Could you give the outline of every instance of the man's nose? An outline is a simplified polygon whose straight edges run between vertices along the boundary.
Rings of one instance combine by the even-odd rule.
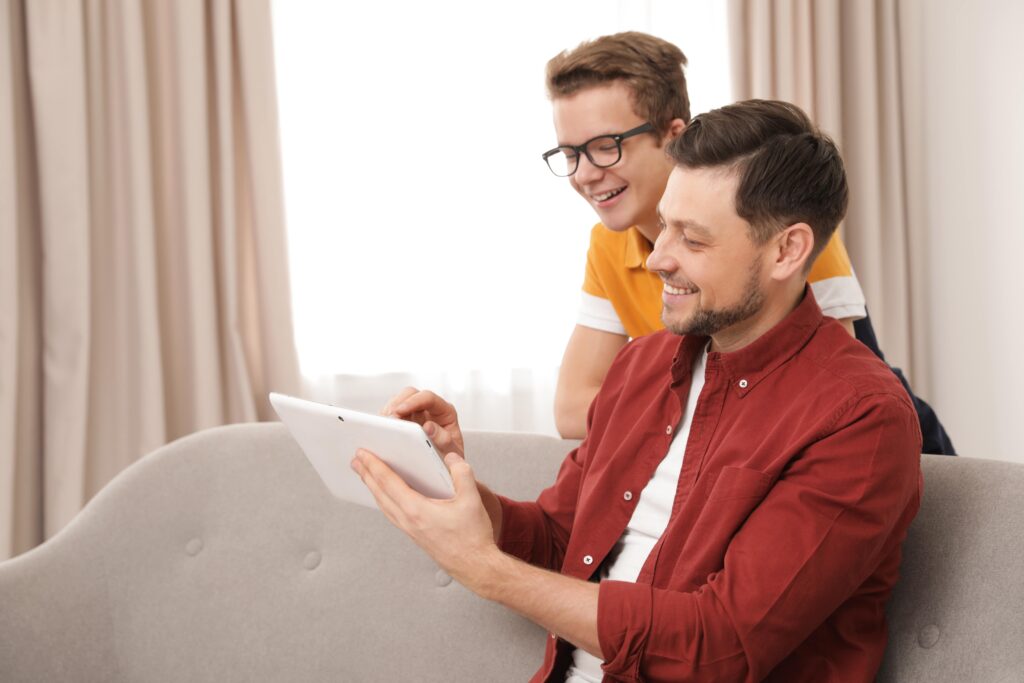
[[[675,265],[672,259],[666,254],[663,239],[666,231],[662,231],[656,239],[652,251],[646,259],[645,266],[648,271],[657,272],[671,272],[675,269]]]

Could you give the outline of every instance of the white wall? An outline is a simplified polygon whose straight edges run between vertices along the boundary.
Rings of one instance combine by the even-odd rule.
[[[905,27],[920,39],[921,140],[925,151],[922,175],[927,221],[923,247],[910,257],[923,267],[918,283],[927,288],[927,307],[920,318],[929,346],[925,382],[931,399],[961,454],[1024,462],[1024,449],[1016,438],[1016,430],[1024,425],[1024,357],[1020,351],[1024,331],[1024,293],[1021,258],[1024,253],[1024,78],[1020,75],[1024,60],[1024,4],[1018,0],[942,1],[918,0],[905,16],[919,25]]]

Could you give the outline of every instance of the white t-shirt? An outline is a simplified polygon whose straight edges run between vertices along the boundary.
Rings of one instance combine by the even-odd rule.
[[[599,571],[600,579],[635,582],[650,553],[666,529],[672,509],[696,403],[704,385],[707,355],[708,351],[706,346],[704,352],[695,360],[689,393],[681,422],[665,456],[641,493],[633,514],[625,530]],[[581,649],[576,649],[573,654],[573,663],[566,675],[566,683],[600,683],[602,679],[601,660]]]

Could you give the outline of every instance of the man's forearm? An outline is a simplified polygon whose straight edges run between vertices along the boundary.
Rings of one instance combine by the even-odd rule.
[[[598,637],[597,622],[599,585],[566,576],[535,567],[496,550],[489,555],[474,578],[460,579],[468,588],[484,598],[498,603],[515,611],[565,640],[597,657],[602,658]]]

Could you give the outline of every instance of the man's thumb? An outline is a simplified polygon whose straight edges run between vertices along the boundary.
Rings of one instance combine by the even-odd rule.
[[[450,452],[445,457],[445,463],[452,477],[456,493],[457,494],[466,487],[471,486],[475,488],[476,484],[472,468],[461,456],[454,452]]]

